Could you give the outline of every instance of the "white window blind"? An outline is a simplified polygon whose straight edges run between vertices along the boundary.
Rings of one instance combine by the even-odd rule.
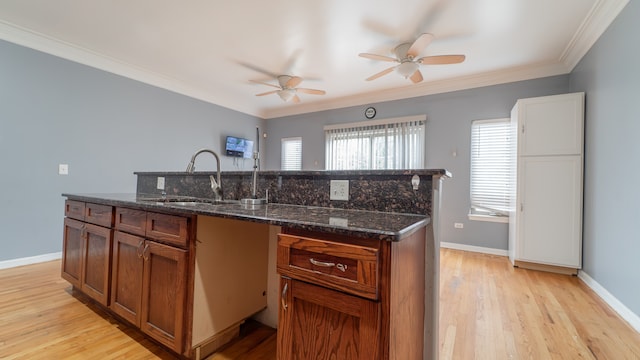
[[[301,170],[302,156],[302,137],[293,137],[291,138],[283,138],[281,145],[281,170]]]
[[[511,159],[513,155],[511,149],[511,132],[510,119],[477,120],[472,122],[471,137],[471,184],[470,188],[471,196],[471,214],[504,216],[508,215],[510,199],[510,191],[513,179],[511,175]]]
[[[379,120],[325,127],[326,149],[326,170],[386,169],[416,169],[424,167],[425,140],[425,125],[426,115],[393,119]]]

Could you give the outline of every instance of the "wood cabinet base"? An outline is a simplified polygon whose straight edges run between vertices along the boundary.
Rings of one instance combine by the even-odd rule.
[[[219,349],[236,339],[240,336],[240,326],[245,322],[243,321],[236,324],[225,330],[218,333],[201,343],[194,346],[192,350],[192,360],[198,360],[204,359]]]

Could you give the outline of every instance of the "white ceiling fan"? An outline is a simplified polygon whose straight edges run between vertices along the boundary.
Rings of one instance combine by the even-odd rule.
[[[423,33],[412,43],[403,43],[395,47],[393,51],[396,57],[365,53],[360,53],[359,56],[370,59],[391,62],[396,62],[400,64],[393,66],[371,76],[366,79],[368,81],[374,80],[387,74],[395,70],[404,77],[409,79],[414,83],[418,83],[422,81],[423,77],[419,69],[420,65],[440,65],[462,63],[465,59],[465,55],[443,55],[422,57],[418,58],[418,56],[432,41],[435,35],[428,33]]]
[[[269,91],[264,93],[256,94],[256,96],[263,96],[273,94],[277,94],[282,100],[286,102],[291,100],[295,103],[299,103],[300,99],[296,93],[301,93],[317,95],[323,95],[327,93],[323,90],[303,88],[296,87],[303,81],[302,77],[286,75],[279,75],[277,78],[279,85],[276,85],[260,81],[251,80],[252,82],[265,85],[279,89],[277,90]]]

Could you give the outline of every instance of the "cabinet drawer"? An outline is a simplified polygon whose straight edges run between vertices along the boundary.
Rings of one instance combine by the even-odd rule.
[[[279,234],[277,256],[277,269],[280,274],[290,277],[321,285],[374,300],[378,298],[379,274],[379,250],[373,247],[335,242],[319,239],[283,234]]]
[[[102,226],[107,227],[112,227],[113,223],[113,209],[111,206],[98,204],[86,203],[85,206],[85,221],[91,223]]]
[[[115,222],[115,227],[116,229],[124,232],[131,233],[136,235],[145,236],[146,225],[145,227],[147,214],[145,211],[116,207]]]
[[[85,203],[83,202],[71,200],[65,200],[65,216],[71,218],[83,221],[85,213]]]
[[[163,214],[147,212],[146,233],[146,237],[182,247],[187,247],[188,231],[188,219],[184,217]]]

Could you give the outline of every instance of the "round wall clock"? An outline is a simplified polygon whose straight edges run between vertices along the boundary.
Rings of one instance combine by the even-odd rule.
[[[376,113],[376,109],[373,107],[368,107],[365,111],[365,116],[367,119],[371,119],[375,117]]]

